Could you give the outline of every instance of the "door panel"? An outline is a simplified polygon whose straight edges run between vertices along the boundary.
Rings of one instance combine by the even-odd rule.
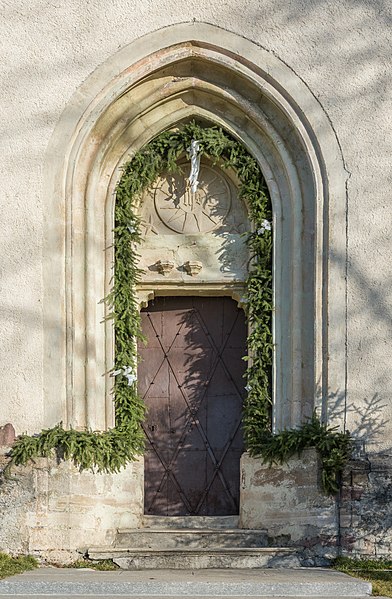
[[[147,439],[145,462],[145,513],[156,515],[229,515],[238,513],[239,495],[239,461],[243,448],[241,424],[245,363],[242,359],[246,352],[246,323],[244,314],[230,298],[171,297],[173,298],[158,298],[142,311],[142,329],[147,338],[147,346],[140,345],[139,390],[146,403],[148,412],[144,428]]]

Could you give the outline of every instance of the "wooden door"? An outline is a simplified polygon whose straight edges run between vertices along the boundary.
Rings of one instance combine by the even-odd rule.
[[[241,419],[245,382],[244,378],[247,329],[244,313],[230,297],[162,297],[155,300],[142,310],[142,328],[148,344],[139,348],[142,360],[139,367],[139,391],[149,409],[144,429],[148,440],[145,457],[145,513],[153,515],[224,515],[239,514],[239,462],[243,447]]]

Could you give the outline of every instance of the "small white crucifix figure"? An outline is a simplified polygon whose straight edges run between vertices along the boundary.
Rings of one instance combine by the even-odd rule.
[[[192,193],[196,193],[199,182],[198,180],[200,168],[200,153],[199,155],[200,147],[200,143],[196,140],[192,140],[190,145],[187,149],[190,155],[191,165],[191,169],[189,177],[189,182],[191,189]]]

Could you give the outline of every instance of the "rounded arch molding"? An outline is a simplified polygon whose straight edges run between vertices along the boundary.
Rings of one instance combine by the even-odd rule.
[[[275,305],[274,428],[295,426],[313,411],[315,401],[322,404],[326,415],[328,393],[345,390],[345,173],[339,146],[326,113],[301,79],[278,58],[256,44],[233,33],[205,23],[184,23],[158,30],[132,42],[110,58],[89,77],[71,99],[52,136],[46,159],[46,242],[44,259],[45,313],[45,427],[61,420],[68,425],[104,429],[113,425],[114,419],[108,372],[112,363],[113,343],[110,325],[104,325],[105,307],[101,301],[110,287],[114,190],[121,173],[120,166],[161,131],[193,117],[221,125],[245,145],[258,161],[270,190],[274,212],[274,289]]]

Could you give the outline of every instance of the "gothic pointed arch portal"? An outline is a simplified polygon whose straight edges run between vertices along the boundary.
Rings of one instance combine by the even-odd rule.
[[[220,125],[243,144],[258,162],[268,185],[274,212],[274,340],[275,346],[273,424],[275,429],[297,425],[312,412],[316,401],[320,401],[326,416],[328,390],[345,390],[345,287],[344,272],[339,263],[345,257],[345,176],[339,147],[329,120],[318,102],[301,79],[267,50],[230,32],[202,23],[186,23],[165,28],[137,40],[108,60],[85,82],[72,99],[53,136],[47,155],[47,241],[44,277],[46,292],[46,358],[51,367],[45,371],[46,423],[50,425],[60,421],[78,428],[108,429],[115,423],[111,393],[112,381],[108,375],[113,362],[113,335],[110,323],[104,324],[105,306],[100,301],[109,291],[113,256],[111,252],[115,187],[121,175],[121,167],[133,154],[161,132],[193,117]],[[64,309],[59,311],[59,296]]]

